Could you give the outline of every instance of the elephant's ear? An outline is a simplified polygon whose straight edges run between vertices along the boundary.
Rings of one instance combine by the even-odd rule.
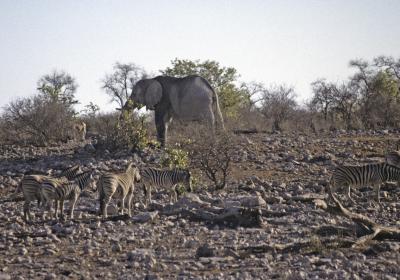
[[[145,104],[148,109],[154,109],[154,108],[160,101],[162,97],[162,88],[161,84],[157,81],[156,80],[152,80],[146,89],[145,96]]]

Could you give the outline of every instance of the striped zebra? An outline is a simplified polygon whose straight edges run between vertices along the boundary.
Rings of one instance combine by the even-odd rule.
[[[125,199],[127,196],[128,200],[127,202],[128,206],[128,215],[131,216],[131,204],[133,196],[134,186],[135,182],[139,182],[141,178],[138,170],[131,162],[125,172],[121,173],[114,174],[110,173],[104,174],[99,179],[97,186],[99,193],[100,210],[99,212],[103,217],[107,218],[107,207],[112,197],[116,197],[121,199],[120,209],[120,213],[123,214],[124,213]]]
[[[332,175],[329,186],[329,192],[330,196],[333,196],[333,192],[335,192],[337,187],[347,187],[347,197],[352,203],[356,202],[351,198],[350,193],[351,187],[359,187],[367,185],[372,185],[376,193],[376,199],[379,205],[380,203],[380,195],[379,193],[381,184],[390,181],[400,181],[400,168],[386,163],[376,163],[360,166],[341,166],[336,168]]]
[[[18,193],[22,191],[24,198],[24,204],[23,208],[25,221],[31,220],[30,209],[30,205],[32,201],[37,200],[38,202],[38,207],[43,199],[40,191],[40,187],[43,181],[53,179],[60,183],[64,182],[65,184],[69,180],[73,179],[76,173],[80,171],[80,166],[75,165],[62,171],[62,177],[55,178],[50,176],[44,175],[25,175],[23,179],[22,179],[13,195],[14,196],[18,195]]]
[[[34,175],[25,175],[18,185],[12,196],[15,197],[21,192],[23,191],[23,185],[27,183],[28,182],[32,183],[32,180],[37,181],[37,186],[41,186],[40,185],[43,180],[44,179],[52,177],[53,176],[45,175],[41,175],[38,174]],[[68,180],[72,180],[75,176],[77,174],[82,171],[79,165],[75,165],[65,169],[56,177],[54,178],[65,178]],[[37,202],[40,203],[40,201]]]
[[[176,188],[177,184],[181,183],[186,186],[187,191],[192,191],[191,182],[191,175],[189,171],[185,169],[162,170],[154,168],[146,168],[141,170],[141,181],[146,198],[146,208],[151,202],[151,196],[152,188],[160,187],[169,190],[170,202],[177,202],[177,192]]]
[[[55,199],[55,218],[58,219],[58,206],[60,207],[61,217],[62,219],[64,215],[64,200],[71,200],[70,213],[70,218],[73,219],[73,212],[77,201],[81,193],[87,186],[91,185],[92,190],[93,189],[94,179],[91,171],[81,173],[76,175],[73,182],[60,182],[59,180],[49,179],[43,181],[41,185],[40,191],[46,205],[47,203],[49,210],[51,214],[51,202]]]

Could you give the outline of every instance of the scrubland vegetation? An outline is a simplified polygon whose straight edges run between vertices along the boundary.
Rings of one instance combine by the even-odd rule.
[[[242,81],[236,68],[223,66],[215,61],[195,61],[176,59],[159,74],[179,77],[196,74],[206,78],[218,94],[226,130],[217,127],[215,136],[203,123],[172,122],[166,147],[162,149],[156,140],[153,115],[132,110],[139,104],[128,104],[128,110],[103,113],[94,99],[79,112],[76,108],[79,76],[56,70],[39,78],[35,95],[16,99],[3,108],[0,119],[0,249],[4,257],[0,259],[0,276],[22,279],[71,277],[76,278],[152,279],[163,278],[306,279],[319,278],[346,279],[396,279],[399,274],[399,187],[392,183],[382,184],[382,208],[377,208],[373,201],[374,194],[369,185],[352,191],[357,204],[349,205],[344,191],[338,189],[339,200],[328,200],[330,178],[337,165],[382,162],[389,151],[398,149],[400,118],[400,59],[382,55],[369,61],[359,59],[350,61],[348,65],[355,71],[347,80],[335,82],[319,77],[310,85],[312,96],[303,103],[299,102],[296,89],[286,84],[269,84],[258,81]],[[122,172],[130,162],[139,167],[190,169],[193,193],[179,185],[180,200],[169,205],[162,189],[154,192],[154,201],[147,209],[143,203],[144,195],[139,183],[133,195],[133,217],[118,214],[118,203],[110,203],[109,218],[98,217],[98,196],[96,189],[84,190],[75,210],[75,218],[65,221],[41,217],[41,208],[33,206],[35,222],[26,224],[22,218],[22,198],[10,199],[25,174],[58,174],[60,169],[77,164],[85,171],[92,171],[97,179],[103,174]],[[112,73],[104,74],[100,86],[118,110],[124,107],[136,82],[150,76],[143,67],[130,63],[115,63]],[[86,139],[82,141],[74,130],[74,124],[86,122]]]

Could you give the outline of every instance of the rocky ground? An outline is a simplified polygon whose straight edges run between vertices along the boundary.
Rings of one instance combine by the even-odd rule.
[[[387,150],[393,148],[400,135],[386,131],[376,132],[333,133],[324,135],[264,134],[234,135],[237,147],[233,160],[233,171],[226,189],[216,192],[199,182],[194,193],[182,198],[174,205],[169,205],[167,197],[163,193],[153,196],[156,200],[150,209],[145,209],[141,202],[142,193],[139,189],[135,197],[134,218],[122,217],[109,221],[99,220],[95,213],[98,207],[97,194],[87,190],[77,204],[74,220],[54,221],[42,218],[42,211],[35,206],[33,211],[36,215],[34,224],[25,224],[22,219],[22,202],[6,202],[6,198],[12,193],[25,173],[55,173],[72,164],[79,163],[86,169],[93,169],[97,173],[124,169],[129,161],[153,166],[159,161],[159,152],[146,151],[140,155],[118,154],[98,155],[92,145],[69,145],[42,148],[7,146],[0,146],[0,279],[96,279],[262,279],[398,279],[400,275],[400,244],[392,240],[374,240],[362,246],[352,246],[361,235],[352,220],[326,210],[325,191],[331,173],[337,164],[358,164],[382,160]],[[400,189],[389,183],[382,190],[383,209],[379,210],[372,202],[374,192],[367,186],[353,193],[358,204],[349,208],[352,212],[362,214],[382,225],[400,227]],[[248,219],[241,209],[253,209]],[[235,219],[236,214],[243,218],[238,224]],[[111,205],[110,212],[115,213],[115,206]],[[233,212],[233,219],[225,218]]]

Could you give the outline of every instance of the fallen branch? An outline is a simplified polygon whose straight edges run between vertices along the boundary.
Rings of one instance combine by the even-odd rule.
[[[24,197],[22,196],[16,196],[12,195],[10,196],[0,200],[0,203],[17,202],[22,201],[24,201]]]
[[[361,214],[353,213],[344,207],[333,193],[329,185],[329,194],[330,198],[334,201],[338,210],[340,214],[352,220],[358,227],[358,231],[364,235],[355,242],[352,247],[357,248],[361,247],[371,240],[391,240],[400,241],[400,229],[395,227],[388,227],[380,225],[376,223],[371,219]]]
[[[238,247],[240,248],[230,247],[226,247],[232,250],[236,251],[241,258],[247,257],[251,254],[274,253],[299,253],[306,254],[319,252],[326,249],[348,248],[351,247],[354,242],[347,238],[343,238],[339,239],[335,237],[331,238],[315,239],[310,239],[305,241],[288,243],[289,244],[275,244],[271,245],[265,244],[252,246]]]
[[[25,238],[29,237],[33,238],[42,237],[46,237],[49,235],[45,232],[40,232],[36,233],[28,232],[22,232],[20,233],[15,233],[15,235],[14,236],[18,238]]]
[[[233,130],[234,134],[253,134],[262,133],[260,132],[264,133],[267,131],[259,131],[255,128],[251,129],[237,129]]]
[[[261,216],[261,212],[257,209],[247,208],[232,208],[225,212],[220,214],[215,214],[205,210],[201,210],[195,209],[196,210],[181,209],[175,213],[183,217],[192,221],[204,221],[213,224],[222,225],[232,227],[236,227],[240,226],[245,227],[262,227],[263,224]]]

